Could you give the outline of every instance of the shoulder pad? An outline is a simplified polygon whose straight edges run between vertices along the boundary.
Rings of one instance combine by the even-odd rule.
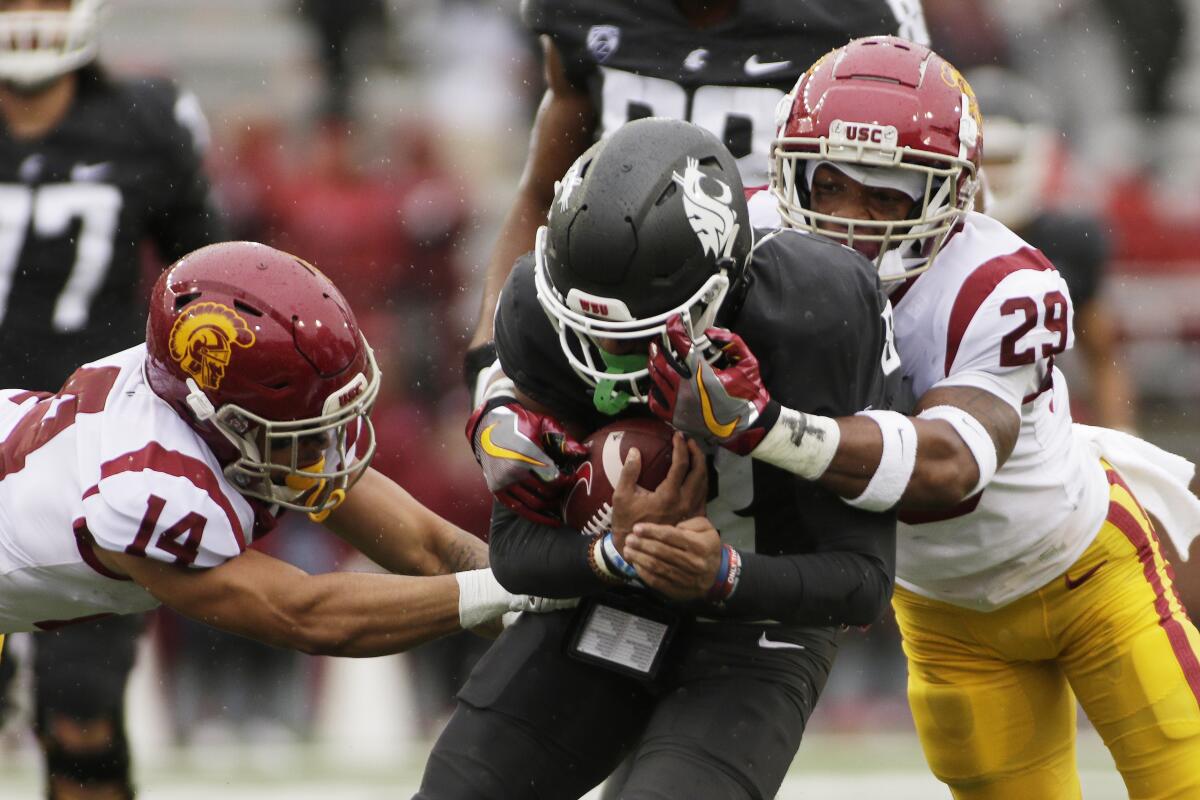
[[[944,369],[946,374],[967,369],[1005,369],[1039,361],[1071,347],[1074,340],[1072,328],[1073,309],[1065,280],[1035,251],[1028,249],[988,263],[976,270],[961,286],[949,311]]]
[[[254,514],[248,503],[206,461],[153,443],[103,464],[99,483],[84,493],[83,502],[88,528],[100,548],[140,555],[164,562],[199,567],[214,567],[245,550],[248,530],[252,529]]]

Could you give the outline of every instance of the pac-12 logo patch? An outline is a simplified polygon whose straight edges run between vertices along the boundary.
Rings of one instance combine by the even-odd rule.
[[[220,303],[204,302],[191,307],[174,322],[169,339],[169,352],[185,373],[192,377],[202,389],[217,390],[231,361],[233,345],[246,349],[255,343],[255,335],[247,323],[236,311]]]
[[[587,48],[598,63],[604,63],[617,49],[620,42],[620,29],[613,25],[594,25],[589,30],[587,36]]]

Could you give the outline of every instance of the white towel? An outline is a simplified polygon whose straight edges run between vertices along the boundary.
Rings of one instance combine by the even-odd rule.
[[[1112,465],[1122,477],[1138,501],[1156,520],[1169,537],[1182,560],[1187,560],[1191,542],[1200,532],[1200,501],[1189,488],[1196,466],[1186,459],[1129,434],[1120,431],[1075,423],[1073,427],[1076,434]]]

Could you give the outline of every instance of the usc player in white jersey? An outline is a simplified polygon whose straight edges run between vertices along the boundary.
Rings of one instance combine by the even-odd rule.
[[[980,114],[972,90],[955,68],[927,48],[892,36],[855,40],[820,59],[798,82],[779,110],[779,133],[772,147],[770,190],[785,226],[831,237],[875,259],[890,294],[896,349],[914,400],[913,417],[879,409],[836,420],[778,406],[743,365],[717,362],[686,375],[662,353],[651,360],[657,396],[651,407],[666,420],[700,420],[689,433],[728,445],[756,420],[779,418],[754,444],[752,455],[821,483],[858,507],[880,510],[899,505],[897,585],[893,600],[909,664],[909,700],[928,763],[956,798],[1079,798],[1074,742],[1076,697],[1106,742],[1132,798],[1200,798],[1200,638],[1177,597],[1148,507],[1182,552],[1200,528],[1200,504],[1186,489],[1193,465],[1126,434],[1072,425],[1066,384],[1053,358],[1073,344],[1071,300],[1065,283],[1045,257],[998,222],[970,210],[977,183],[982,137]],[[682,558],[660,526],[636,526],[624,554],[650,586]],[[731,398],[741,400],[744,420],[713,417]]]
[[[453,631],[477,626],[537,603],[504,591],[487,570],[487,545],[424,508],[401,488],[368,466],[376,446],[369,416],[380,385],[379,370],[347,303],[329,280],[309,264],[284,252],[249,242],[228,242],[195,250],[162,274],[152,292],[146,343],[78,368],[56,395],[12,389],[0,391],[0,634],[57,627],[80,619],[142,611],[163,603],[206,624],[280,646],[329,655],[371,656],[397,652]],[[284,509],[312,515],[383,567],[415,577],[358,573],[310,575],[247,546],[270,532]]]

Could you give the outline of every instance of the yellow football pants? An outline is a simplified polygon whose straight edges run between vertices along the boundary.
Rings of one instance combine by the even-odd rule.
[[[897,588],[893,601],[909,665],[908,693],[912,712],[929,767],[959,800],[1072,800],[1081,796],[1075,753],[1076,697],[1111,752],[1132,800],[1200,797],[1200,635],[1184,611],[1173,585],[1173,576],[1148,517],[1116,473],[1106,463],[1110,485],[1109,513],[1095,541],[1066,573],[1036,591],[986,614],[931,600]]]

